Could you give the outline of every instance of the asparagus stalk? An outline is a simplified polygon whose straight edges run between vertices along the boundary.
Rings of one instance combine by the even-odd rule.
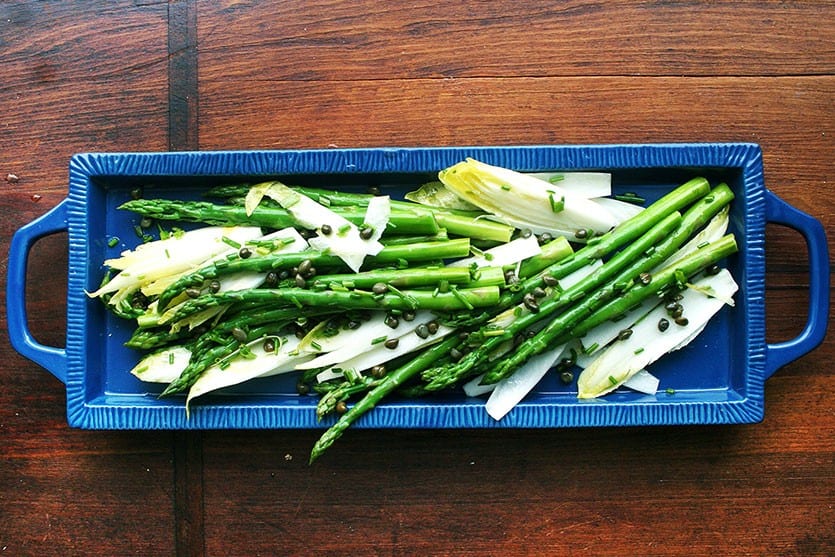
[[[392,210],[397,211],[407,211],[417,215],[432,216],[439,227],[447,229],[450,234],[484,240],[503,242],[509,241],[515,228],[506,224],[480,218],[484,213],[468,211],[453,211],[440,208],[432,208],[404,201],[392,201]],[[369,194],[340,192],[315,188],[295,186],[294,189],[303,194],[338,211],[338,207],[364,207],[374,195]],[[245,196],[249,187],[245,186],[225,186],[214,188],[208,192],[210,196],[232,198]],[[401,233],[398,228],[397,233]]]
[[[493,336],[453,366],[426,371],[423,378],[429,381],[428,389],[437,390],[445,388],[468,376],[474,367],[485,362],[488,354],[500,344],[544,317],[584,297],[585,311],[593,311],[592,304],[600,305],[605,302],[605,297],[614,295],[636,279],[640,274],[649,271],[672,255],[683,243],[733,199],[733,194],[726,184],[722,184],[703,196],[686,211],[677,229],[671,234],[663,233],[658,225],[614,256],[600,269],[585,280],[562,293],[556,300],[550,299],[541,306],[539,314],[528,314],[513,322],[504,335]],[[576,264],[573,260],[557,262],[549,271],[559,276]],[[598,244],[591,244],[578,251],[574,258],[586,255],[598,248]],[[647,256],[644,252],[654,245],[651,233],[654,229],[655,239],[666,237]],[[594,296],[589,296],[590,292],[609,279],[609,285]],[[640,217],[649,212],[656,212],[658,207],[654,204],[635,218]],[[661,199],[662,205],[670,206],[670,194]],[[537,283],[535,278],[524,282],[526,286]],[[623,224],[632,226],[634,219]],[[680,188],[671,193],[684,193]],[[486,376],[487,380],[493,380],[496,376]],[[619,272],[618,276],[613,279],[614,274]],[[477,334],[485,335],[483,330]]]
[[[683,184],[659,199],[640,213],[628,220],[621,223],[606,234],[590,239],[585,246],[572,255],[559,260],[554,264],[529,277],[514,288],[504,292],[494,311],[466,316],[456,316],[457,324],[461,326],[473,326],[482,324],[495,314],[521,302],[525,294],[544,286],[546,280],[561,279],[597,260],[602,259],[645,233],[667,215],[684,208],[708,194],[710,190],[709,182],[703,178],[695,178]]]
[[[171,220],[218,225],[246,225],[277,229],[296,225],[295,218],[284,208],[267,205],[260,205],[248,216],[243,206],[235,205],[223,205],[200,201],[184,201],[161,199],[136,199],[122,204],[119,208],[158,220]],[[390,215],[389,224],[392,232],[399,234],[436,234],[440,227],[431,213],[395,210]],[[347,208],[333,207],[334,212],[356,225],[362,226],[365,218],[365,210],[358,208]]]
[[[288,270],[308,260],[315,269],[330,268],[345,269],[344,262],[338,257],[313,250],[302,251],[302,252],[270,254],[263,256],[254,255],[247,258],[236,257],[232,259],[215,262],[180,278],[162,292],[159,297],[158,307],[161,312],[170,305],[171,301],[191,287],[200,287],[208,280],[234,273],[245,272],[261,273],[276,270]],[[461,257],[465,256],[470,252],[469,239],[457,239],[443,242],[428,242],[410,245],[385,246],[377,255],[365,258],[369,267],[375,265],[406,262],[420,262],[430,260]]]
[[[533,337],[525,341],[484,376],[482,384],[492,384],[508,376],[529,358],[542,352],[550,346],[581,336],[590,329],[608,320],[615,318],[649,297],[655,295],[663,294],[665,290],[680,283],[707,267],[736,252],[737,246],[733,235],[728,235],[655,274],[647,283],[637,282],[620,297],[616,299],[616,291],[605,289],[596,295],[550,322]]]
[[[187,301],[162,316],[161,322],[175,322],[195,312],[225,304],[254,302],[267,305],[301,308],[307,306],[332,308],[336,310],[354,309],[411,310],[423,309],[443,311],[457,311],[493,305],[499,300],[499,288],[495,286],[459,289],[451,284],[448,292],[437,292],[422,290],[411,290],[381,294],[359,290],[341,291],[325,290],[319,291],[300,288],[254,289],[214,294],[207,294]]]
[[[344,288],[371,288],[378,284],[391,285],[398,288],[411,288],[425,286],[434,286],[444,281],[451,284],[466,284],[471,282],[471,271],[465,267],[418,267],[403,269],[380,269],[356,273],[320,275],[307,281],[307,287],[314,289],[324,289],[332,285]]]
[[[452,336],[437,344],[430,347],[407,363],[391,372],[375,387],[338,419],[336,423],[327,430],[313,446],[309,460],[310,464],[315,460],[343,434],[345,430],[361,416],[372,409],[384,398],[447,354],[458,342],[457,337]]]
[[[632,273],[637,274],[632,268],[634,260],[640,261],[644,253],[666,236],[680,223],[681,215],[676,211],[668,215],[649,231],[624,249],[582,281],[561,292],[554,292],[553,296],[545,299],[539,306],[538,311],[525,313],[509,324],[497,335],[489,324],[470,336],[481,343],[454,365],[426,371],[422,377],[429,382],[427,390],[439,390],[447,387],[468,376],[471,370],[488,359],[493,350],[501,344],[540,320],[550,317],[558,311],[579,300],[583,300],[583,304],[591,304],[592,292],[606,282],[610,281],[626,268]],[[643,263],[649,268],[649,263]]]

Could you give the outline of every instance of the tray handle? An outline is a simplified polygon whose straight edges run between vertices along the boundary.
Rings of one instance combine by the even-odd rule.
[[[783,225],[798,231],[803,237],[807,245],[809,260],[809,304],[807,324],[797,337],[783,342],[767,344],[766,359],[766,378],[770,377],[779,368],[811,351],[823,341],[826,333],[829,309],[830,272],[827,241],[824,228],[818,220],[786,203],[770,191],[766,193],[766,218],[768,222]]]
[[[6,295],[8,331],[11,344],[19,353],[45,368],[61,381],[66,384],[67,359],[65,348],[58,348],[44,345],[37,342],[29,330],[25,302],[25,283],[29,252],[36,241],[45,236],[67,230],[67,200],[65,199],[45,214],[17,230],[12,239],[9,251],[7,285]]]

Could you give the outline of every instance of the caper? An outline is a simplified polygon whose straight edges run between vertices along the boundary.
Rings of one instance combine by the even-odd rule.
[[[312,261],[309,259],[304,259],[298,266],[297,270],[298,274],[300,274],[304,276],[308,273],[312,266]]]
[[[263,344],[263,349],[265,353],[271,353],[275,352],[276,348],[276,344],[274,339],[272,338],[266,338]]]
[[[545,274],[542,278],[543,283],[547,286],[550,287],[554,287],[558,285],[559,281],[553,276],[549,274]]]
[[[379,379],[385,376],[386,372],[386,369],[384,365],[375,365],[369,370],[373,378]]]
[[[246,247],[242,247],[239,251],[239,256],[241,259],[245,259],[249,258],[252,254],[252,250],[250,248]]]
[[[346,413],[348,409],[347,404],[345,401],[339,401],[335,406],[335,410],[337,414],[344,414]]]
[[[385,317],[384,323],[391,328],[397,328],[399,325],[399,320],[394,316],[390,314]]]
[[[578,229],[575,233],[575,238],[580,239],[586,239],[588,236],[588,231],[585,229]]]
[[[212,280],[209,284],[209,288],[208,288],[210,293],[216,293],[220,291],[221,285],[219,281],[217,280]]]
[[[381,195],[381,190],[379,186],[369,186],[367,189],[367,193],[377,196]]]
[[[384,346],[389,349],[394,349],[398,347],[399,343],[399,339],[397,338],[392,338],[394,339],[389,339],[385,341]]]
[[[405,321],[410,322],[414,320],[416,318],[416,314],[414,311],[410,310],[406,310],[402,313],[401,318]]]
[[[553,237],[550,233],[544,232],[538,236],[538,240],[540,244],[544,244],[550,242],[553,238]]]
[[[152,225],[152,221],[151,219],[147,217],[143,217],[140,221],[140,227],[146,229],[151,227]]]
[[[420,339],[426,339],[430,335],[427,324],[421,324],[416,327],[415,332]]]
[[[301,288],[305,288],[305,287],[307,283],[305,279],[302,275],[298,274],[296,274],[294,278],[294,280],[296,287]]]
[[[233,327],[230,332],[233,338],[237,341],[242,343],[247,341],[247,334],[242,328],[238,327]]]
[[[532,232],[530,228],[525,228],[520,231],[520,236],[525,239],[529,238],[532,236]]]
[[[439,324],[438,322],[433,320],[426,325],[428,332],[433,335],[438,332],[439,328]]]
[[[458,361],[459,360],[463,357],[463,353],[457,348],[454,347],[450,350],[449,355],[454,361]]]
[[[265,280],[265,286],[272,288],[278,284],[279,279],[279,275],[275,271],[271,271],[266,274]]]
[[[324,235],[330,235],[332,232],[332,227],[328,224],[323,224],[320,228],[321,233]]]
[[[194,287],[186,289],[186,295],[190,298],[197,298],[201,296],[201,291],[199,288]]]
[[[632,336],[633,330],[629,328],[628,328],[621,330],[618,334],[617,339],[620,340],[626,340],[630,338]]]
[[[573,381],[574,377],[573,373],[570,371],[564,371],[560,373],[560,378],[561,382],[565,384],[569,384]]]
[[[669,321],[665,318],[661,318],[658,323],[658,329],[661,333],[662,332],[666,331],[669,327]]]
[[[384,294],[388,292],[388,287],[385,283],[381,282],[376,282],[372,287],[372,292],[377,295]]]
[[[675,319],[675,323],[680,326],[686,326],[689,324],[689,320],[685,317],[679,317]]]
[[[374,233],[374,228],[368,225],[365,225],[360,231],[359,235],[363,240],[367,240],[371,239]]]
[[[539,299],[543,298],[547,295],[546,294],[545,290],[540,287],[535,287],[531,292],[532,296],[535,298]]]
[[[361,325],[362,324],[358,321],[354,320],[349,320],[346,326],[348,329],[353,330],[358,329]]]
[[[310,391],[310,386],[303,382],[298,382],[296,385],[296,389],[297,393],[301,395],[305,395],[309,393]]]
[[[523,298],[523,303],[526,308],[533,313],[537,313],[540,309],[538,304],[536,300],[531,293],[527,293]]]
[[[713,264],[706,269],[705,272],[708,275],[715,275],[719,273],[721,269],[717,264]]]
[[[650,273],[646,272],[642,272],[639,276],[638,279],[641,284],[645,285],[649,285],[652,281],[652,277]]]

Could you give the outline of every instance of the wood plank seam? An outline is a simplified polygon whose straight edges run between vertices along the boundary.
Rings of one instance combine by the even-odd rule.
[[[197,43],[197,8],[195,0],[171,0],[168,5],[168,146],[170,151],[198,150],[198,124]],[[173,437],[174,489],[175,555],[195,557],[205,555],[203,468],[203,452],[202,437],[199,432],[175,432]]]

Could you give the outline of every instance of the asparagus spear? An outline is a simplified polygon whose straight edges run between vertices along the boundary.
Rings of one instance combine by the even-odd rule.
[[[733,192],[724,183],[703,196],[686,211],[676,231],[671,234],[662,233],[666,237],[648,256],[643,253],[651,246],[646,244],[652,240],[649,232],[611,258],[606,264],[587,279],[560,294],[559,298],[546,301],[541,307],[539,314],[529,314],[513,322],[507,329],[506,334],[489,338],[475,350],[466,355],[461,361],[451,366],[430,370],[424,373],[424,379],[429,381],[428,390],[438,390],[450,386],[468,375],[476,365],[483,364],[490,353],[500,344],[544,317],[589,294],[594,289],[610,279],[609,285],[599,292],[599,297],[592,296],[584,300],[586,311],[593,311],[592,304],[602,304],[607,296],[613,295],[641,274],[650,270],[668,258],[692,235],[733,199]],[[560,276],[566,268],[573,268],[574,260],[558,262],[550,271]],[[592,243],[576,253],[575,258],[599,247]],[[650,211],[657,212],[655,203],[640,215]],[[659,201],[668,206],[669,195]],[[476,333],[475,338],[484,337],[485,330]],[[534,279],[530,279],[525,285],[537,283]],[[656,224],[655,235],[661,231]],[[671,193],[683,193],[680,188]],[[634,220],[623,224],[632,224]],[[620,271],[616,278],[611,278]]]
[[[375,387],[338,419],[336,423],[327,430],[313,446],[309,460],[310,464],[315,460],[343,434],[345,430],[361,416],[372,409],[386,396],[396,390],[409,380],[447,354],[458,342],[457,337],[452,336],[437,344],[430,347],[407,363],[391,372]]]
[[[451,284],[465,284],[471,282],[471,271],[465,267],[418,267],[405,269],[380,269],[356,273],[320,275],[308,280],[307,287],[315,289],[321,289],[328,288],[330,284],[350,288],[371,288],[378,284],[391,285],[398,288],[410,288],[424,286],[434,286],[444,281]]]
[[[296,225],[295,221],[291,214],[283,208],[261,204],[248,216],[243,206],[233,205],[223,205],[200,201],[184,201],[161,199],[135,199],[122,204],[119,209],[128,210],[143,216],[159,220],[171,220],[219,225],[247,225],[278,229]],[[431,213],[396,210],[390,214],[389,225],[391,230],[398,234],[436,234],[440,227]],[[356,225],[362,225],[365,218],[365,209],[333,207],[333,211]]]
[[[444,228],[451,234],[469,237],[474,239],[506,242],[510,240],[514,230],[513,226],[477,217],[484,215],[479,212],[446,210],[441,208],[432,208],[409,202],[392,200],[391,205],[394,211],[407,211],[416,214],[433,216],[439,227]],[[369,194],[340,192],[314,188],[296,186],[292,188],[307,196],[336,210],[340,207],[364,207],[373,196]],[[250,186],[226,186],[214,188],[208,192],[209,196],[232,198],[245,196]]]
[[[546,280],[559,280],[597,260],[602,259],[639,237],[670,213],[684,208],[708,194],[710,186],[705,178],[694,178],[678,187],[659,199],[637,215],[617,226],[606,234],[589,240],[586,245],[571,256],[563,258],[520,283],[516,288],[503,292],[500,300],[492,312],[485,312],[468,316],[457,316],[456,323],[461,326],[471,326],[482,324],[495,314],[521,302],[525,294],[544,286]]]
[[[688,256],[671,266],[664,269],[644,283],[637,282],[617,299],[615,295],[607,296],[602,291],[598,298],[606,301],[605,305],[591,302],[576,307],[550,322],[533,337],[525,341],[484,376],[481,384],[492,384],[506,377],[529,358],[540,353],[550,345],[579,337],[592,328],[623,313],[653,295],[663,294],[665,290],[680,283],[707,267],[736,252],[737,246],[733,235],[727,235],[720,240]]]
[[[595,290],[608,281],[614,283],[613,279],[623,274],[623,269],[628,269],[630,279],[643,271],[634,269],[635,261],[642,262],[642,267],[653,268],[646,258],[642,257],[645,252],[669,234],[681,222],[681,215],[676,211],[667,216],[637,240],[622,250],[584,280],[561,292],[555,292],[552,297],[544,299],[539,305],[537,310],[521,315],[496,335],[490,324],[469,336],[481,343],[454,365],[424,371],[423,378],[428,381],[427,390],[438,390],[448,387],[464,378],[478,365],[487,360],[495,348],[538,321],[545,319],[580,299],[585,307],[592,307],[593,303],[601,304],[604,299],[591,296]],[[614,286],[609,288],[614,293]]]
[[[355,309],[390,309],[409,310],[424,309],[444,311],[455,311],[493,305],[499,300],[499,288],[495,286],[459,289],[451,284],[448,292],[437,292],[422,290],[411,290],[380,294],[360,290],[340,291],[326,290],[318,291],[301,288],[255,289],[203,295],[185,302],[162,316],[161,322],[175,322],[195,312],[220,305],[242,302],[253,302],[288,307],[294,306],[300,308],[307,306],[332,308],[336,310]]]
[[[206,281],[233,273],[246,272],[259,273],[296,267],[308,259],[316,269],[327,268],[345,269],[344,262],[338,257],[313,250],[307,250],[302,252],[270,254],[263,256],[254,255],[247,258],[238,257],[213,263],[202,268],[177,280],[160,294],[158,305],[160,312],[169,306],[172,300],[191,287],[200,287]],[[385,246],[377,255],[366,257],[369,268],[375,265],[406,262],[420,262],[431,260],[466,256],[470,252],[469,239],[457,239],[443,242],[428,242],[410,245]]]

